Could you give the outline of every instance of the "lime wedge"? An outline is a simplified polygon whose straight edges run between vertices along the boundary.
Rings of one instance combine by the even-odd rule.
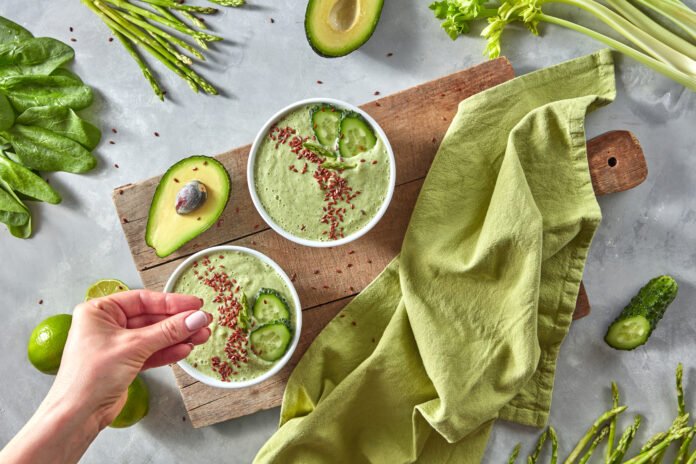
[[[85,301],[92,300],[90,299],[98,298],[129,290],[126,284],[116,279],[102,279],[91,285],[88,289],[85,296]]]

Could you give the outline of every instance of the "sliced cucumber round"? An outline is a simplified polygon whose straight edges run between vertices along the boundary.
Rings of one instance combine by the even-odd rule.
[[[631,350],[645,343],[651,332],[651,325],[647,318],[641,315],[629,317],[614,322],[610,327],[605,337],[605,342],[615,349],[626,350]]]
[[[257,294],[253,309],[253,315],[257,322],[262,324],[285,319],[290,319],[290,311],[288,303],[282,295],[277,290],[266,288],[261,288]]]
[[[339,150],[342,157],[349,158],[369,150],[375,146],[377,139],[372,129],[369,124],[363,117],[356,113],[349,113],[341,120],[339,142]]]
[[[252,352],[261,359],[271,362],[279,359],[286,353],[292,337],[292,333],[286,324],[282,322],[275,322],[263,325],[252,331],[250,335],[250,343]]]
[[[313,109],[310,115],[313,130],[318,142],[323,145],[332,149],[335,147],[336,141],[339,135],[340,123],[342,116],[342,111],[330,105],[320,105]]]

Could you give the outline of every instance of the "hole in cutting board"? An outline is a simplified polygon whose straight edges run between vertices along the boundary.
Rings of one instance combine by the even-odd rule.
[[[607,162],[608,166],[611,167],[615,167],[618,163],[617,159],[614,157],[610,157]]]

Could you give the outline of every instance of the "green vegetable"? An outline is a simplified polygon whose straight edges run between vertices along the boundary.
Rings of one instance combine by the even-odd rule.
[[[661,73],[692,90],[696,90],[696,45],[693,41],[696,37],[696,13],[678,0],[606,0],[606,5],[596,0],[499,0],[488,6],[485,0],[444,0],[432,3],[430,7],[450,37],[454,39],[469,30],[471,21],[487,20],[489,24],[481,33],[487,40],[486,54],[493,59],[500,55],[502,33],[509,24],[521,22],[535,35],[539,34],[538,23],[543,22],[559,25],[587,35]],[[552,2],[581,9],[603,22],[624,39],[630,42],[632,46],[569,20],[547,14],[543,8]],[[653,9],[662,15],[665,20],[684,29],[691,36],[691,40],[687,40],[669,30],[635,6],[636,2],[640,6]]]
[[[11,189],[33,199],[53,204],[60,203],[61,197],[46,181],[32,171],[26,168],[22,165],[7,158],[1,150],[0,152],[0,180],[4,181]]]
[[[36,200],[54,204],[61,201],[60,195],[33,170],[59,170],[79,173],[94,168],[96,160],[90,151],[99,143],[101,134],[97,128],[80,118],[74,111],[89,106],[93,99],[92,89],[85,85],[78,76],[62,66],[74,58],[74,50],[69,46],[52,38],[34,38],[30,32],[9,20],[0,16],[0,145],[0,195],[0,219],[15,237],[28,238],[32,231],[31,213],[22,200]]]
[[[633,424],[625,429],[625,430],[620,438],[618,443],[611,456],[609,463],[612,464],[620,464],[629,448],[640,426],[642,419],[640,415],[635,415]]]
[[[589,460],[593,454],[598,445],[607,437],[609,431],[609,427],[605,425],[601,430],[599,434],[595,437],[587,451],[584,456],[580,459],[579,464],[586,464]]]
[[[596,433],[604,423],[610,420],[614,417],[620,414],[628,408],[625,406],[620,406],[620,407],[611,409],[602,414],[592,425],[578,443],[566,460],[564,464],[572,464],[579,458],[582,451],[591,441]]]
[[[291,332],[286,323],[280,322],[275,322],[260,326],[252,331],[249,338],[251,350],[255,355],[264,360],[270,362],[278,360],[285,354],[290,343],[292,336]]]
[[[277,290],[266,288],[262,288],[258,291],[253,308],[253,317],[261,324],[280,320],[288,320],[290,317],[290,311],[288,303],[282,295]]]
[[[339,135],[340,126],[340,122],[343,115],[343,112],[331,105],[319,105],[311,110],[310,117],[313,131],[317,140],[322,145],[334,149]]]
[[[537,462],[542,449],[548,436],[548,428],[540,435],[535,446],[533,453],[528,457],[527,462],[529,464],[534,464]]]
[[[209,42],[222,40],[222,38],[196,29],[206,29],[205,23],[191,13],[207,15],[216,13],[219,9],[212,7],[185,4],[181,1],[169,0],[142,0],[137,3],[131,0],[82,0],[82,2],[108,26],[134,60],[157,96],[163,101],[165,93],[140,53],[144,50],[181,78],[197,93],[200,89],[209,94],[216,95],[218,91],[190,67],[195,63],[188,53],[203,61],[204,57],[199,49],[206,50]],[[209,0],[217,5],[238,7],[244,4],[244,0]],[[190,24],[176,16],[174,12],[181,14]],[[193,40],[199,48],[192,44],[187,40]]]
[[[329,150],[323,146],[319,144],[307,141],[303,142],[303,147],[315,153],[320,156],[327,158],[337,158],[336,153]]]
[[[696,430],[692,428],[692,429],[684,438],[681,445],[675,458],[674,464],[682,464],[687,458],[690,446],[696,433]]]
[[[9,129],[14,124],[15,120],[15,113],[9,101],[6,96],[2,93],[0,93],[0,132]]]
[[[242,295],[239,301],[241,308],[238,315],[238,325],[241,329],[246,330],[250,329],[251,323],[251,318],[250,318],[248,301],[245,293],[242,292]]]
[[[41,106],[27,109],[17,117],[16,123],[26,126],[37,126],[48,130],[77,142],[87,149],[92,150],[97,146],[100,140],[101,136],[99,129],[79,117],[72,108],[61,106]]]
[[[7,43],[0,45],[0,77],[15,75],[47,75],[74,58],[74,51],[70,46],[52,38],[33,38],[22,41]]]
[[[326,160],[319,166],[325,169],[338,170],[343,170],[356,168],[357,164],[353,163],[349,163],[340,161],[336,161]]]
[[[521,444],[519,442],[514,448],[508,460],[508,464],[515,464],[521,448]]]
[[[609,429],[606,448],[605,451],[605,458],[606,464],[610,464],[614,444],[617,419],[615,415],[611,421],[609,425]],[[611,386],[612,396],[612,408],[618,408],[620,399],[618,387],[616,383],[612,382]]]
[[[356,156],[369,150],[375,146],[377,139],[372,129],[367,121],[360,115],[356,113],[348,113],[342,119],[340,125],[339,147],[340,155],[346,158]]]
[[[1,16],[0,17],[0,44],[11,42],[27,40],[33,38],[33,35],[27,30],[21,26]]]
[[[676,281],[670,276],[661,276],[653,279],[645,285],[623,310],[610,326],[605,337],[606,343],[616,349],[631,350],[645,343],[663,316],[667,308],[676,297],[678,289]]]
[[[62,171],[74,173],[84,173],[96,167],[96,158],[83,146],[69,138],[38,126],[26,126],[17,124],[8,131],[0,134],[11,142],[15,152],[7,155],[15,161],[20,162],[31,169],[46,171]]]
[[[552,450],[552,454],[550,460],[550,464],[556,464],[558,457],[558,438],[555,430],[551,425],[548,428],[549,437],[551,442]]]
[[[22,112],[34,106],[67,106],[76,110],[83,109],[91,105],[93,98],[92,89],[79,81],[69,77],[63,76],[37,75],[23,75],[0,78],[0,91],[4,92],[17,112]]]

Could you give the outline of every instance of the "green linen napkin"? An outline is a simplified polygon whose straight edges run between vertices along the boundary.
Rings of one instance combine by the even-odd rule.
[[[603,51],[522,76],[462,101],[420,192],[399,256],[321,332],[293,372],[285,392],[279,428],[257,455],[257,463],[404,463],[409,462],[480,463],[493,421],[498,418],[541,427],[548,420],[557,354],[569,327],[590,242],[601,218],[587,166],[584,119],[587,112],[612,100],[615,95],[613,61],[609,51]]]

